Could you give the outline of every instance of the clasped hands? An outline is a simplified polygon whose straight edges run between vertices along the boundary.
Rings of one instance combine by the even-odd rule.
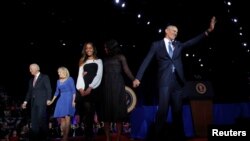
[[[85,90],[83,89],[79,89],[80,95],[82,96],[86,96],[90,94],[93,88],[89,87]]]
[[[140,85],[140,81],[137,79],[136,78],[133,82],[133,87],[135,88],[139,86]]]

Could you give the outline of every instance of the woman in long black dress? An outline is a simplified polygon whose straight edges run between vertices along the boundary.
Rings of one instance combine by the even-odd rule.
[[[119,141],[122,129],[122,123],[127,120],[128,116],[126,100],[125,83],[123,76],[123,71],[127,75],[130,80],[133,81],[134,77],[129,68],[127,64],[126,57],[122,54],[121,53],[119,45],[117,41],[115,40],[110,40],[105,43],[105,51],[107,55],[108,56],[104,59],[103,66],[104,64],[103,81],[102,79],[103,84],[104,104],[104,110],[103,114],[104,128],[106,136],[106,141],[110,141],[110,136],[109,132],[110,128],[110,124],[111,122],[116,123],[117,131],[117,141]]]
[[[96,104],[95,104],[97,93],[96,89],[97,89],[101,82],[103,70],[103,67],[102,60],[97,57],[97,52],[95,47],[92,42],[88,42],[84,44],[82,53],[82,57],[80,58],[79,65],[79,69],[76,87],[79,92],[81,96],[77,99],[76,105],[77,111],[80,117],[80,123],[84,122],[85,136],[88,140],[92,140],[93,136],[93,131],[94,117],[96,110],[95,108]]]

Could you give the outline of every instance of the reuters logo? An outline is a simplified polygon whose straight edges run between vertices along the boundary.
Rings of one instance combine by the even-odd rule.
[[[199,94],[203,94],[206,93],[207,89],[205,84],[201,83],[197,83],[196,86],[196,90]]]

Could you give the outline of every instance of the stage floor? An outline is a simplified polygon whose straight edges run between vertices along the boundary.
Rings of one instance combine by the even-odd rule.
[[[129,135],[122,135],[121,137],[121,141],[146,141],[142,139],[138,139],[130,138]],[[78,136],[80,137],[71,137],[70,136],[69,141],[86,141],[84,137],[82,136]],[[93,141],[106,141],[105,136],[106,135],[97,135],[99,136],[95,136]],[[195,138],[196,137],[192,138],[191,138],[186,141],[208,141],[207,138],[197,138],[199,137]],[[112,134],[112,141],[116,141],[115,139],[116,135],[114,134]],[[59,138],[55,138],[57,139],[52,139],[52,141],[58,141],[62,140]]]

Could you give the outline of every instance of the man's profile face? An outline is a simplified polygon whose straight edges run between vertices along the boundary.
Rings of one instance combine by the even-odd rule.
[[[175,26],[171,25],[169,26],[165,29],[166,37],[171,40],[175,40],[175,39],[177,36],[178,32],[178,28]]]
[[[38,71],[39,70],[37,66],[35,65],[30,65],[30,68],[29,69],[32,75],[35,75]]]

